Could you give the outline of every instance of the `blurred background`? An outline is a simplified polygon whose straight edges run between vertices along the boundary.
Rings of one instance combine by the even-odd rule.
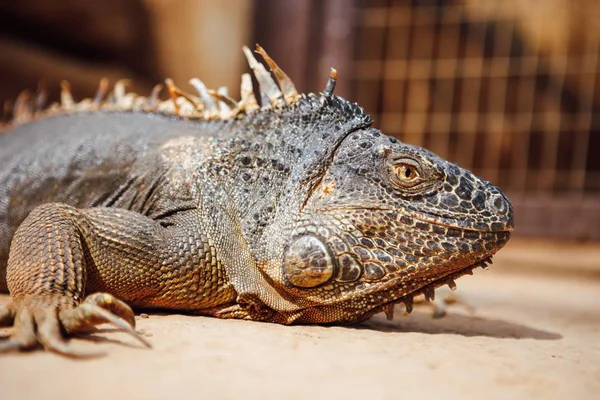
[[[240,74],[247,70],[240,46],[261,43],[303,92],[323,90],[330,66],[338,68],[340,78],[336,93],[360,104],[373,116],[376,126],[408,143],[422,145],[499,185],[510,197],[516,209],[516,236],[560,239],[556,242],[600,242],[600,45],[600,3],[596,0],[368,0],[228,0],[0,0],[0,100],[15,99],[23,89],[35,90],[42,81],[56,100],[61,79],[70,80],[75,97],[92,96],[102,76],[111,79],[130,78],[133,90],[144,93],[167,76],[186,89],[189,78],[198,76],[210,87],[227,85],[237,97]]]
[[[360,328],[285,327],[150,313],[138,325],[157,347],[148,353],[132,346],[110,330],[74,345],[108,345],[108,357],[87,362],[73,362],[50,356],[32,359],[34,354],[5,358],[0,379],[0,398],[70,398],[85,393],[87,398],[198,398],[198,390],[207,398],[429,398],[599,399],[600,387],[600,139],[600,0],[0,0],[0,108],[6,99],[14,101],[24,88],[36,92],[41,82],[58,101],[60,80],[69,80],[75,98],[92,97],[102,77],[131,79],[131,89],[143,95],[169,76],[183,89],[194,90],[186,82],[197,76],[210,87],[229,86],[231,96],[239,96],[240,75],[248,69],[240,47],[260,42],[303,92],[323,91],[332,65],[340,74],[335,93],[358,103],[372,115],[377,128],[408,143],[422,145],[502,187],[515,206],[515,237],[494,258],[494,266],[458,281],[458,295],[477,310],[453,304],[446,319],[431,320],[431,309],[417,310],[409,317],[388,321],[379,314]],[[0,296],[0,305],[8,303],[8,296]]]

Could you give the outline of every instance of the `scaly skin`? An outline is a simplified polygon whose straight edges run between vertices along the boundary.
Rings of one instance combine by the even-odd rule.
[[[266,89],[268,76],[250,61],[267,102],[257,111],[250,94],[224,119],[214,119],[205,105],[202,118],[181,116],[186,110],[172,105],[166,112],[157,105],[148,108],[105,104],[79,111],[70,104],[12,127],[0,140],[0,275],[5,278],[13,301],[0,312],[0,323],[15,326],[11,337],[0,345],[0,350],[29,348],[38,345],[68,355],[82,355],[67,345],[62,335],[81,331],[108,321],[135,335],[132,307],[192,311],[204,315],[281,323],[354,323],[403,301],[410,310],[413,295],[424,293],[431,298],[433,289],[484,264],[508,241],[513,225],[512,206],[499,189],[422,148],[404,144],[370,127],[371,120],[362,109],[332,94],[334,79],[322,95],[297,96],[279,70],[275,71],[283,93]],[[176,96],[192,97],[171,86],[172,101],[183,103]]]

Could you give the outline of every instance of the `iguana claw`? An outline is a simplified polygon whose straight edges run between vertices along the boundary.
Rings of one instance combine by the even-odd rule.
[[[87,331],[97,325],[104,323],[109,323],[130,335],[147,347],[152,347],[149,343],[135,331],[135,321],[133,311],[125,303],[106,293],[94,293],[83,302],[74,308],[66,308],[54,298],[30,295],[17,298],[7,306],[0,309],[0,325],[5,326],[13,325],[13,332],[8,338],[0,343],[0,352],[5,352],[17,350],[30,349],[40,344],[47,350],[73,357],[93,357],[103,355],[99,352],[83,352],[72,348],[66,341],[61,332],[71,334]]]

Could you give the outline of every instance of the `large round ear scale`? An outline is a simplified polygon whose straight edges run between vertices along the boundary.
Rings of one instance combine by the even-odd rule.
[[[335,68],[331,68],[330,75],[327,83],[323,92],[324,95],[328,95],[329,96],[333,95],[337,80],[337,71]]]

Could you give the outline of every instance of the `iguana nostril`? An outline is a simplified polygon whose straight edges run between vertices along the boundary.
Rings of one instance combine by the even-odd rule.
[[[500,195],[496,195],[494,199],[492,201],[493,210],[499,215],[506,215],[508,211],[509,208],[507,202],[504,198],[504,197]]]

